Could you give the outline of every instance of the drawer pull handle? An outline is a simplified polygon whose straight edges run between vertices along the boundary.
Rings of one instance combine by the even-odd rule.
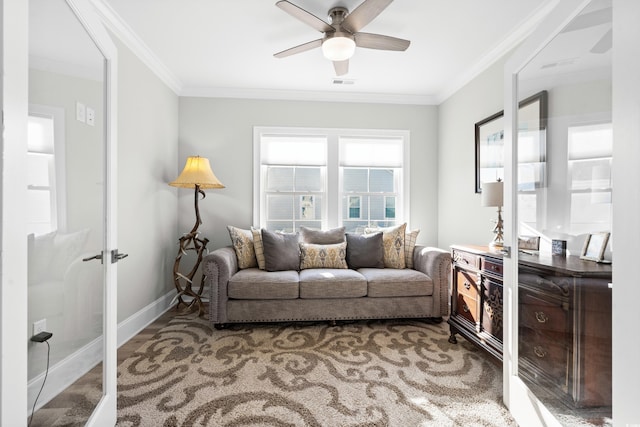
[[[464,302],[462,308],[465,313],[468,313],[470,311],[468,305],[465,303]]]
[[[536,356],[540,358],[544,358],[547,354],[545,350],[540,346],[535,346],[534,348],[534,352]]]
[[[464,287],[468,290],[470,290],[471,286],[471,284],[467,281],[464,282]]]
[[[547,315],[544,312],[540,311],[536,311],[535,314],[536,318],[539,323],[546,323],[549,319]]]

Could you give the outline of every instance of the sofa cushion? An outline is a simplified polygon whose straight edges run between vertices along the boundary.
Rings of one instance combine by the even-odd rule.
[[[300,262],[300,258],[298,240],[298,234],[280,233],[276,233],[262,228],[262,238],[265,261],[265,270],[271,271],[299,270]]]
[[[408,296],[428,296],[432,295],[434,286],[431,278],[423,273],[410,269],[374,269],[365,268],[357,270],[368,280],[368,290],[367,295],[370,297],[385,297]]]
[[[285,271],[271,272],[260,270],[257,268],[248,268],[237,272],[229,281],[228,288],[228,297],[234,299],[296,299],[299,295],[299,274],[295,271]]]
[[[299,243],[300,251],[300,269],[321,268],[331,268],[344,269],[348,268],[346,258],[347,243],[345,242],[336,244],[326,245],[303,243]]]
[[[300,241],[302,242],[316,244],[337,244],[345,241],[345,227],[340,227],[328,230],[319,230],[301,226],[300,229]]]
[[[384,259],[383,236],[382,231],[369,234],[346,233],[347,245],[347,263],[349,267],[353,269],[364,268],[384,268]]]
[[[227,227],[233,247],[235,251],[238,263],[238,268],[243,269],[248,268],[257,267],[257,260],[255,254],[253,238],[251,230],[247,230],[228,225]]]
[[[405,258],[405,251],[404,247],[405,237],[406,223],[398,226],[382,228],[366,228],[365,231],[366,234],[382,231],[383,235],[384,259],[384,264],[385,268],[402,269],[406,267]]]
[[[310,269],[300,271],[300,298],[311,299],[320,298],[353,298],[366,296],[367,292],[367,282],[364,276],[353,270],[347,269]]]

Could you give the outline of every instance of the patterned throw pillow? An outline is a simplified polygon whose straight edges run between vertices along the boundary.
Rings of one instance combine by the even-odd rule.
[[[418,229],[407,232],[405,235],[405,242],[404,246],[405,254],[405,263],[407,268],[414,268],[413,259],[413,254],[415,246],[417,241],[417,237],[420,231],[419,229]]]
[[[365,233],[367,234],[379,231],[383,231],[384,263],[385,268],[403,269],[406,267],[405,256],[405,237],[406,223],[398,226],[382,228],[365,228]]]
[[[265,270],[265,260],[261,229],[252,227],[251,230],[253,237],[253,241],[254,249],[259,269]]]
[[[239,269],[244,269],[258,266],[254,248],[253,236],[251,230],[246,230],[231,226],[227,226],[233,247],[236,253]]]
[[[346,254],[347,242],[328,245],[313,244],[300,242],[299,244],[301,254],[300,269],[324,268],[347,269]]]

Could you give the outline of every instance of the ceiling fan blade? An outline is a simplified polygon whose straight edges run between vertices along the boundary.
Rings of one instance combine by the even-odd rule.
[[[612,22],[612,7],[608,7],[598,10],[582,14],[575,17],[561,32],[564,33],[574,31]]]
[[[322,46],[322,39],[316,40],[299,45],[274,54],[274,57],[278,58],[282,58],[307,51]]]
[[[610,29],[593,47],[590,51],[591,53],[600,54],[605,53],[611,49],[612,45],[612,29]]]
[[[326,22],[305,10],[285,0],[281,0],[276,3],[276,6],[288,13],[292,16],[305,23],[318,31],[323,32],[332,32],[337,30]]]
[[[411,41],[394,37],[377,34],[365,33],[356,33],[354,36],[356,44],[359,47],[374,49],[398,51],[405,51],[409,46]]]
[[[339,76],[344,75],[348,73],[349,65],[349,61],[347,60],[343,60],[345,61],[333,61],[334,67],[336,74],[336,76]]]
[[[362,3],[348,15],[342,23],[342,27],[353,34],[357,32],[369,23],[379,15],[393,0],[366,0]]]

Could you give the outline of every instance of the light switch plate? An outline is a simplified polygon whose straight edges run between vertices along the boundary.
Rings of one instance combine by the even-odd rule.
[[[76,102],[76,120],[84,123],[86,120],[86,111],[85,104],[84,104],[80,102]]]
[[[96,125],[95,124],[95,111],[93,108],[87,107],[86,108],[86,124],[92,126]]]

